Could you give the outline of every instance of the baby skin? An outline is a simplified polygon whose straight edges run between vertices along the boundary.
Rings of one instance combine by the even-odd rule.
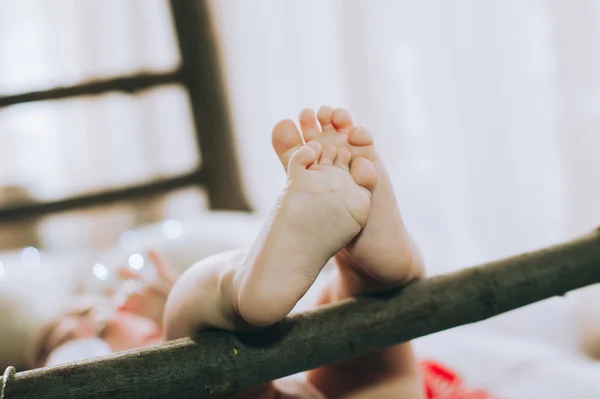
[[[323,107],[318,112],[319,128],[313,111],[303,111],[300,116],[301,136],[292,121],[281,121],[273,130],[273,146],[287,172],[287,183],[257,239],[250,248],[217,255],[199,262],[186,271],[175,284],[168,299],[165,312],[165,326],[167,340],[190,336],[203,329],[215,328],[238,332],[252,332],[276,323],[286,317],[311,286],[327,262],[333,257],[338,265],[336,276],[321,294],[319,304],[331,303],[345,298],[385,290],[402,285],[422,275],[423,270],[420,258],[402,223],[389,179],[375,150],[370,136],[364,129],[354,127],[347,112]],[[409,342],[368,355],[307,372],[307,381],[327,398],[397,398],[414,399],[422,397],[416,362]],[[280,397],[275,384],[270,383],[236,394],[234,398],[251,398],[268,399]]]

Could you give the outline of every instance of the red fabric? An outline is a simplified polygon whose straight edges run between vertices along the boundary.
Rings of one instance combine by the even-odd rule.
[[[428,399],[497,399],[489,393],[483,390],[473,390],[466,386],[464,382],[457,373],[445,366],[437,362],[430,360],[425,360],[420,363],[426,397]]]

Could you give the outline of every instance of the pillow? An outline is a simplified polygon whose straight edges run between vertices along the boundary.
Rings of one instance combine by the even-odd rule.
[[[184,221],[168,220],[123,233],[117,244],[103,254],[87,269],[84,284],[86,292],[97,293],[108,286],[114,288],[119,283],[116,277],[116,269],[120,267],[129,267],[146,278],[154,278],[154,268],[145,267],[148,261],[146,255],[149,250],[155,250],[178,275],[199,260],[221,252],[232,250],[250,244],[262,227],[263,219],[255,215],[241,212],[229,212],[221,211],[207,213],[195,218]]]

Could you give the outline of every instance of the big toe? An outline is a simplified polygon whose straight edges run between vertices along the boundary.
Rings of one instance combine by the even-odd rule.
[[[303,144],[301,135],[294,122],[288,119],[289,120],[283,120],[276,124],[272,132],[272,145],[286,171],[291,157]]]

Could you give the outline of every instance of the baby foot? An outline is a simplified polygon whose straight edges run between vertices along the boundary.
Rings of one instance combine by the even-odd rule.
[[[368,221],[358,236],[336,255],[336,260],[343,266],[341,271],[347,273],[358,272],[358,276],[349,276],[344,280],[347,285],[348,295],[355,295],[368,291],[375,291],[405,283],[424,274],[420,255],[405,227],[398,207],[392,185],[384,165],[375,149],[372,138],[366,130],[360,127],[355,127],[348,112],[342,109],[333,110],[329,107],[321,107],[316,116],[312,110],[303,110],[299,118],[302,136],[293,122],[289,120],[282,121],[275,126],[272,136],[272,144],[284,167],[288,167],[291,155],[302,145],[302,137],[308,144],[316,142],[326,146],[333,145],[339,149],[348,148],[354,157],[361,157],[371,161],[377,174],[377,183],[371,199],[371,209]]]
[[[271,325],[285,317],[313,283],[328,260],[355,238],[367,221],[370,209],[371,192],[375,186],[377,175],[372,163],[364,158],[356,158],[351,162],[350,148],[314,141],[297,148],[290,154],[287,171],[287,184],[264,228],[242,262],[242,272],[235,277],[233,283],[236,287],[238,314],[248,323],[255,326]]]

